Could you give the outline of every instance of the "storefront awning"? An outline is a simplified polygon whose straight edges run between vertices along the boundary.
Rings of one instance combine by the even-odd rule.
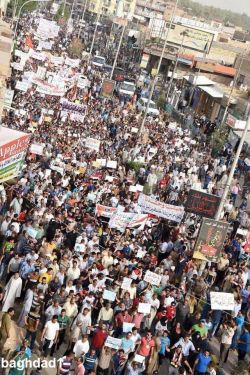
[[[214,86],[199,86],[199,88],[206,92],[209,95],[214,98],[223,98],[224,94],[218,87]]]
[[[184,76],[183,78],[191,84],[193,84],[199,86],[204,86],[213,85],[216,83],[205,76],[200,75],[194,76],[196,75],[190,75],[188,76]]]

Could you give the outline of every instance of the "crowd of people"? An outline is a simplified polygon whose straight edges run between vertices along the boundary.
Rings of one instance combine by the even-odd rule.
[[[208,142],[202,143],[192,137],[190,131],[171,121],[162,111],[157,118],[148,115],[142,136],[138,136],[142,115],[136,108],[136,98],[113,96],[105,97],[102,92],[102,72],[83,61],[73,66],[57,65],[50,56],[67,58],[68,49],[75,36],[74,31],[67,35],[65,27],[61,27],[49,52],[40,51],[36,31],[40,16],[33,12],[20,18],[15,48],[23,53],[13,52],[12,62],[19,65],[22,54],[32,50],[39,53],[28,56],[20,70],[12,69],[12,75],[6,85],[15,92],[11,109],[5,110],[1,125],[31,134],[30,144],[42,145],[42,154],[28,150],[21,175],[11,184],[2,184],[0,193],[1,235],[1,256],[0,277],[2,286],[0,296],[2,316],[0,331],[1,357],[17,361],[36,356],[47,360],[49,356],[60,358],[57,373],[67,375],[73,370],[75,375],[130,375],[167,373],[171,375],[203,374],[217,375],[236,351],[239,361],[246,359],[250,342],[250,274],[246,238],[242,233],[249,228],[248,198],[242,199],[239,174],[235,179],[220,219],[230,225],[218,262],[208,262],[193,258],[195,244],[201,224],[201,216],[186,212],[179,223],[149,214],[143,225],[110,228],[109,222],[112,212],[144,214],[138,202],[141,191],[156,200],[177,207],[184,207],[190,188],[219,196],[223,195],[233,155],[225,157],[225,149],[214,159]],[[46,69],[42,82],[52,75],[63,82],[64,100],[85,109],[84,115],[64,111],[62,97],[56,95],[57,84],[49,95],[38,90],[39,83],[35,77],[40,67]],[[210,291],[233,294],[234,309],[230,311],[212,309]],[[26,92],[15,89],[17,81],[29,81],[29,87]],[[144,280],[147,270],[160,278],[158,282]],[[10,368],[9,375],[24,375],[25,369]],[[99,148],[93,149],[86,143],[89,138],[99,141]],[[77,80],[81,76],[88,77],[86,87],[78,87]],[[33,375],[45,374],[47,370],[39,367],[31,371]],[[21,342],[15,339],[15,328],[23,335]]]

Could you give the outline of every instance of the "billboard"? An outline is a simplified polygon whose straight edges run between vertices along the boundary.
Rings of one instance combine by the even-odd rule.
[[[205,193],[201,191],[190,189],[188,195],[187,200],[185,206],[185,210],[188,212],[194,213],[201,216],[209,218],[214,218],[219,206],[220,202],[220,197],[219,197],[215,195]]]
[[[29,144],[30,135],[24,133],[18,132],[14,133],[19,133],[19,137],[17,137],[1,145],[0,146],[0,183],[16,177],[18,176],[20,172],[25,159],[26,154]],[[9,128],[1,128],[6,132],[12,132]]]
[[[163,25],[162,20],[156,19],[151,24],[151,37],[157,37],[163,39],[165,38],[167,33],[168,33],[168,43],[167,44],[179,46],[182,45],[184,49],[186,48],[202,52],[206,51],[209,52],[214,37],[214,33],[196,28],[179,24],[173,24],[168,32],[169,24],[168,22]],[[185,37],[183,34],[185,31]]]
[[[196,241],[193,257],[197,259],[201,259],[214,262],[217,262],[223,249],[224,241],[225,241],[229,224],[224,222],[216,221],[211,219],[203,218],[198,237]]]

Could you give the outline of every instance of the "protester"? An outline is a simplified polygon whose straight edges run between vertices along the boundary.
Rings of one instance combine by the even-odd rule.
[[[211,155],[210,136],[214,126],[204,118],[195,118],[195,125],[198,136],[194,137],[191,131],[168,119],[162,110],[158,117],[147,116],[141,136],[139,135],[143,114],[136,110],[136,95],[142,95],[138,87],[133,98],[120,96],[117,89],[112,96],[103,91],[105,72],[72,55],[70,46],[76,35],[76,31],[66,32],[67,25],[58,27],[45,10],[42,16],[32,12],[21,16],[17,30],[17,39],[12,58],[12,74],[6,85],[15,91],[11,109],[5,109],[1,125],[30,134],[29,146],[22,170],[11,186],[1,184],[1,198],[3,202],[1,230],[2,239],[0,276],[5,292],[1,309],[4,313],[0,330],[1,344],[9,337],[15,307],[20,315],[17,321],[33,351],[37,339],[44,359],[50,354],[62,360],[57,373],[68,374],[72,369],[76,375],[90,374],[137,375],[144,372],[151,375],[166,367],[170,374],[213,373],[214,367],[212,360],[216,345],[211,345],[210,340],[220,346],[220,366],[224,368],[227,357],[236,349],[240,360],[245,358],[249,343],[250,298],[249,279],[248,240],[243,230],[249,219],[248,208],[249,199],[242,199],[241,179],[235,179],[220,219],[220,228],[214,235],[212,224],[204,231],[203,222],[211,217],[212,204],[204,208],[201,196],[195,202],[196,211],[187,209],[190,192],[209,193],[209,197],[222,197],[235,152],[228,146],[215,157]],[[221,308],[222,297],[213,298],[212,293],[229,292],[232,302],[228,309]],[[50,50],[44,51],[44,41],[49,43]],[[134,76],[135,69],[128,68],[128,75]],[[46,40],[38,39],[42,29]],[[55,34],[46,38],[51,29]],[[222,339],[215,338],[218,330]],[[86,28],[86,41],[90,38]],[[27,46],[26,33],[30,38]]]

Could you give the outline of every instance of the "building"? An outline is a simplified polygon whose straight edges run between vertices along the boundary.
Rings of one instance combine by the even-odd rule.
[[[125,16],[131,14],[129,15],[134,14],[135,9],[136,5],[136,0],[119,0],[121,1],[113,0],[89,0],[88,8],[88,12],[89,11],[93,13],[98,13],[101,9],[101,14],[105,16],[112,17],[117,15],[117,8],[118,10],[120,3],[123,7],[123,12]]]
[[[10,0],[0,0],[0,17],[4,16],[6,13],[7,8],[9,1]]]
[[[3,109],[6,99],[6,95],[8,92],[6,94],[5,82],[6,78],[10,77],[11,72],[10,65],[11,54],[12,44],[12,32],[8,24],[0,20],[0,121],[1,119]],[[12,95],[12,98],[13,97],[12,93],[11,92],[10,96]]]
[[[145,19],[148,23],[150,19],[158,18],[159,19],[163,19],[168,21],[171,19],[175,5],[175,1],[173,0],[137,0],[136,2],[135,15],[136,15]],[[183,10],[179,9],[176,9],[175,15],[181,15],[183,14]]]

